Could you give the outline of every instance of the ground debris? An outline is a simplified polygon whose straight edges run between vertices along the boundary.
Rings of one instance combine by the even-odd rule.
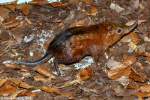
[[[19,0],[16,2],[11,2],[0,6],[0,65],[1,69],[0,74],[0,93],[1,97],[5,97],[9,99],[19,99],[19,97],[30,97],[26,99],[49,100],[48,98],[57,99],[61,99],[64,97],[68,99],[93,99],[98,100],[99,98],[106,99],[122,100],[127,99],[131,100],[135,99],[144,100],[143,98],[150,98],[150,87],[149,83],[150,77],[150,40],[150,21],[149,17],[150,8],[148,0],[131,0],[127,1],[119,0],[67,0],[52,2],[57,0],[33,0],[28,3],[18,4]],[[136,22],[139,24],[135,31],[130,33],[125,36],[107,51],[105,53],[106,57],[100,57],[98,63],[92,58],[89,56],[84,58],[78,63],[70,65],[59,65],[62,76],[58,76],[53,73],[53,57],[49,62],[36,67],[32,66],[26,66],[13,64],[13,61],[25,61],[29,59],[32,61],[36,60],[44,54],[49,44],[56,35],[68,28],[76,26],[85,26],[97,24],[103,22],[119,23],[120,26],[128,27],[132,26]],[[112,41],[111,38],[108,42]]]

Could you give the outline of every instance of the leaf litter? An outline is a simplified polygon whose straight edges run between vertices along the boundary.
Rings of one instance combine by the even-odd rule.
[[[142,1],[138,0],[126,2],[126,1],[104,0],[106,1],[88,0],[75,0],[58,2],[50,3],[46,0],[33,0],[32,2],[18,5],[16,2],[11,2],[10,4],[6,4],[0,7],[0,43],[1,49],[0,58],[2,62],[0,65],[3,70],[1,74],[0,83],[0,95],[3,96],[15,99],[16,98],[26,96],[36,98],[36,100],[41,100],[37,98],[39,96],[38,92],[45,92],[41,95],[43,96],[43,100],[48,100],[44,96],[45,93],[49,93],[47,98],[51,97],[54,98],[59,96],[63,96],[69,99],[88,99],[94,97],[97,99],[100,98],[117,98],[117,95],[121,95],[121,100],[127,96],[131,99],[133,95],[135,99],[144,100],[145,97],[150,98],[150,90],[149,79],[150,67],[149,69],[150,61],[150,48],[149,44],[150,40],[149,29],[149,9],[150,9],[148,1]],[[96,65],[92,58],[85,58],[78,63],[71,65],[60,65],[60,69],[63,73],[63,76],[56,76],[53,72],[52,66],[53,61],[52,60],[45,64],[39,66],[33,69],[25,66],[12,64],[14,62],[9,62],[5,59],[13,59],[17,60],[30,59],[32,60],[40,57],[44,54],[46,49],[48,45],[57,34],[65,29],[75,26],[84,26],[94,24],[101,22],[110,21],[116,23],[123,23],[127,26],[131,26],[138,19],[138,28],[133,32],[123,38],[112,48],[107,53],[107,59],[100,58],[101,61]],[[95,84],[93,89],[91,88],[92,84]]]

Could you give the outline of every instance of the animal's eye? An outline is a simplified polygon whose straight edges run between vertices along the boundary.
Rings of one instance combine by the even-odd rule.
[[[123,29],[121,28],[119,28],[115,31],[119,34],[123,33]]]

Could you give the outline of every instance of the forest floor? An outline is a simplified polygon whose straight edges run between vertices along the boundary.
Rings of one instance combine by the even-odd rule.
[[[67,100],[69,99],[82,100],[143,100],[141,99],[149,100],[150,92],[150,29],[150,0],[69,0],[69,2],[67,1],[49,4],[45,4],[41,2],[37,2],[37,4],[28,4],[20,5],[12,4],[0,6],[0,100],[8,100],[16,98],[19,100]],[[136,30],[123,38],[111,48],[105,55],[104,53],[105,59],[101,58],[98,64],[94,64],[91,57],[85,58],[77,64],[67,65],[58,65],[62,74],[61,76],[57,76],[55,71],[53,68],[53,59],[46,63],[35,67],[34,68],[22,65],[7,64],[6,62],[9,60],[33,61],[42,57],[44,54],[49,44],[57,34],[66,29],[71,27],[92,25],[100,23],[110,22],[116,24],[122,24],[130,27],[135,21],[138,21],[138,26]]]

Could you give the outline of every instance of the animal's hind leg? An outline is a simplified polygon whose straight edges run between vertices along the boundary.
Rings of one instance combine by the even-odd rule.
[[[54,60],[54,66],[53,66],[55,71],[56,71],[58,76],[62,75],[61,74],[61,73],[58,66],[58,61],[56,60]]]

